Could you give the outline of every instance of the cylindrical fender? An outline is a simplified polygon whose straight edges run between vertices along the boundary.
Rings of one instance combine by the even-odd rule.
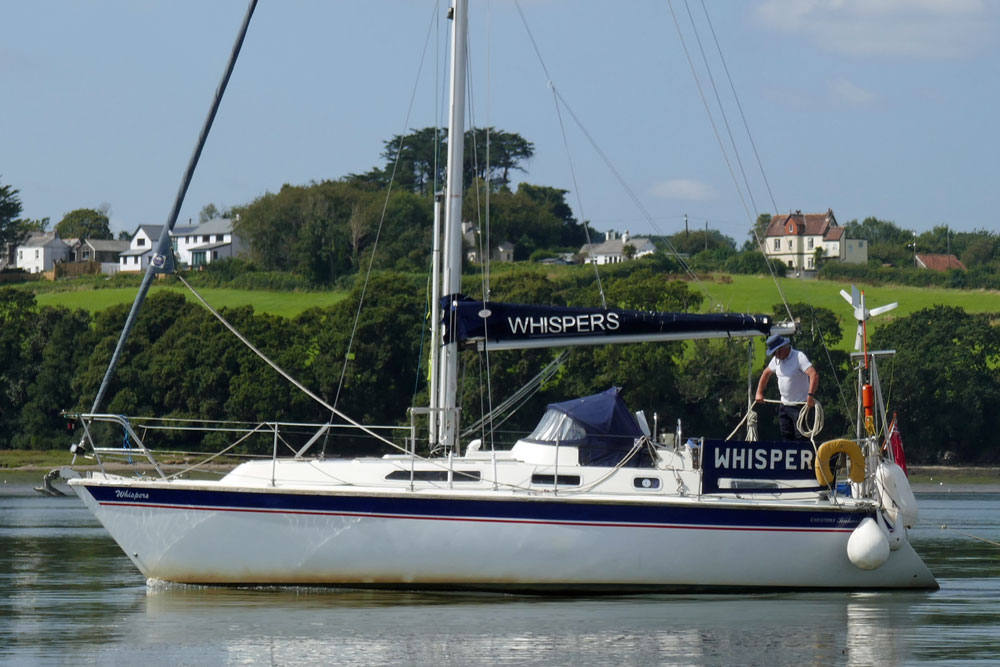
[[[836,454],[844,453],[849,457],[851,464],[849,478],[856,483],[862,483],[865,478],[865,459],[858,444],[852,440],[844,439],[836,439],[822,443],[818,449],[814,466],[816,478],[820,485],[827,486],[833,482],[833,475],[830,469],[830,459]]]

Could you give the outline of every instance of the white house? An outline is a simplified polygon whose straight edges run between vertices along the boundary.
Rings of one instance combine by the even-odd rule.
[[[130,240],[129,249],[122,251],[119,255],[119,270],[123,272],[138,272],[143,271],[147,268],[153,253],[153,247],[158,240],[163,229],[163,225],[139,225]]]
[[[843,262],[862,264],[868,261],[867,241],[863,239],[847,239],[844,228],[838,225],[831,208],[824,214],[803,214],[800,210],[793,213],[775,215],[766,231],[764,242],[767,255],[794,270],[812,271],[818,268],[816,264],[817,257],[833,259]]]
[[[232,220],[225,218],[217,218],[192,227],[176,228],[172,234],[172,244],[176,261],[180,265],[198,267],[220,259],[241,256],[247,251],[248,246],[242,239],[233,233]]]
[[[68,260],[70,248],[64,241],[56,237],[54,233],[34,233],[16,249],[16,267],[31,273],[39,273],[53,270],[54,263]]]
[[[585,262],[600,264],[620,263],[629,259],[625,251],[625,247],[629,246],[635,249],[631,253],[631,258],[635,259],[655,253],[657,249],[650,239],[643,237],[631,237],[628,230],[619,237],[615,231],[607,231],[605,241],[598,244],[584,244],[579,251]]]

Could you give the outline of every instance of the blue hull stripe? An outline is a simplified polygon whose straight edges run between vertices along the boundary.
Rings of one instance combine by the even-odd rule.
[[[203,511],[250,512],[429,520],[625,527],[697,528],[778,531],[796,530],[844,532],[853,530],[869,513],[861,512],[747,508],[607,503],[539,499],[521,500],[493,500],[407,497],[238,492],[197,489],[166,489],[85,485],[100,505]]]

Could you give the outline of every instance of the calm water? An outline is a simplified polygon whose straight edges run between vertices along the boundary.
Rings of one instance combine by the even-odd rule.
[[[245,590],[180,587],[151,588],[74,496],[48,499],[30,489],[39,478],[0,473],[0,664],[198,665],[397,664],[543,664],[826,665],[1000,664],[1000,548],[971,538],[957,531],[1000,542],[1000,494],[921,494],[921,524],[910,536],[938,579],[942,590],[932,593],[801,593],[754,595],[703,595],[554,599],[491,595],[412,594],[298,589]]]

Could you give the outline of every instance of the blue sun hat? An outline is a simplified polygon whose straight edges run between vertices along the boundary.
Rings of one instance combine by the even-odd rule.
[[[790,344],[790,340],[786,337],[781,335],[775,334],[768,338],[766,342],[767,346],[766,352],[768,356],[773,355],[777,350],[786,345]]]

